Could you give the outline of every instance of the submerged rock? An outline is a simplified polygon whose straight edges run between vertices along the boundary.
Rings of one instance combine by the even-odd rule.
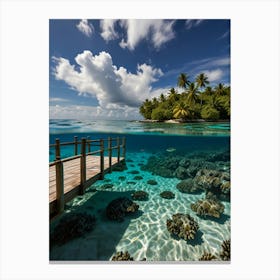
[[[148,159],[147,164],[146,164],[141,167],[141,170],[148,171],[157,175],[168,178],[174,177],[174,172],[179,165],[179,161],[183,158],[176,156],[168,156],[170,157],[164,156],[152,156]]]
[[[163,154],[158,156],[152,156],[148,159],[147,164],[142,166],[141,169],[166,178],[176,177],[180,179],[194,178],[196,174],[199,170],[204,168],[207,169],[215,169],[216,167],[215,163],[206,161],[205,158],[192,158],[188,155],[183,156],[178,154],[170,155],[165,155]]]
[[[133,257],[131,257],[129,253],[126,250],[123,254],[122,250],[121,252],[117,252],[112,258],[111,260],[114,261],[133,261]]]
[[[110,183],[108,183],[103,185],[99,188],[102,190],[110,189],[113,188],[114,185]]]
[[[206,160],[212,162],[220,161],[227,162],[225,161],[230,161],[230,150],[224,150],[226,151],[218,152],[214,152],[210,154],[208,154]]]
[[[181,166],[180,166],[175,170],[174,174],[176,178],[177,177],[179,179],[185,179],[190,177],[189,174],[188,169]]]
[[[187,241],[187,240],[194,239],[197,232],[199,228],[198,223],[188,214],[177,213],[177,214],[172,215],[172,219],[168,219],[166,223],[168,231],[173,234]]]
[[[139,200],[141,201],[148,200],[148,196],[149,196],[147,192],[143,191],[137,191],[135,192],[131,195],[131,196],[133,200]]]
[[[210,162],[208,162],[202,159],[192,159],[188,168],[187,169],[187,176],[190,178],[194,178],[199,170],[204,169],[215,169],[216,167],[216,165],[214,163]],[[181,177],[180,179],[182,179]]]
[[[211,254],[211,253],[204,252],[203,254],[199,259],[199,261],[208,261],[217,260],[217,257],[216,256]]]
[[[133,181],[128,181],[127,184],[131,185],[135,185],[137,183]]]
[[[176,187],[180,192],[185,193],[195,194],[203,192],[202,191],[202,190],[198,185],[194,183],[193,179],[189,179],[191,178],[183,180],[176,185]]]
[[[160,193],[160,196],[165,199],[174,199],[175,198],[175,194],[173,192],[169,191],[162,191],[164,192]]]
[[[136,176],[132,179],[135,180],[142,180],[144,178],[141,176]]]
[[[185,159],[184,157],[181,161],[180,159],[179,165],[184,168],[188,168],[190,166],[191,162],[191,160],[185,157]]]
[[[223,241],[223,242],[221,246],[222,248],[222,252],[220,254],[221,259],[224,261],[228,261],[230,260],[231,242],[230,240],[227,240]]]
[[[147,184],[152,185],[157,185],[158,184],[157,181],[156,181],[152,179],[151,179],[147,181]]]
[[[75,238],[81,237],[86,233],[92,231],[95,225],[96,221],[95,216],[90,215],[85,213],[66,213],[61,219],[51,234],[50,239],[50,244],[51,246],[56,245],[62,245]]]
[[[208,192],[210,192],[215,195],[218,199],[220,199],[228,201],[230,200],[230,176],[229,172],[224,172],[210,169],[210,170],[206,169],[202,169],[197,172],[197,173],[194,179],[194,182],[199,186],[206,191],[206,197]]]
[[[223,212],[225,207],[224,206],[222,203],[217,200],[207,199],[203,199],[205,200],[199,200],[195,203],[192,203],[191,205],[191,209],[199,215],[204,217],[209,216],[215,217],[216,218],[220,218],[220,216]]]
[[[112,220],[123,221],[123,219],[127,214],[132,213],[137,211],[139,207],[140,206],[129,199],[125,197],[121,197],[119,198],[114,200],[109,203],[106,209],[106,214],[108,219]]]
[[[222,183],[220,187],[222,192],[222,193],[227,194],[230,192],[230,182],[229,181],[225,181],[223,182]]]
[[[137,170],[131,170],[133,171],[129,171],[128,173],[133,174],[137,174],[141,173]]]
[[[121,252],[117,252],[112,258],[111,261],[134,261],[133,257],[131,257],[129,253],[127,252],[129,251],[125,251],[124,254],[121,250]],[[144,259],[141,259],[141,261],[146,261],[146,258],[142,258]]]
[[[119,162],[117,165],[116,165],[112,167],[112,171],[122,171],[127,170],[126,162],[124,161]]]

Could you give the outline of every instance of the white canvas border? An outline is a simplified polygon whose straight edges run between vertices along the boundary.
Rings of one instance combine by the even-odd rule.
[[[174,279],[279,279],[279,169],[279,9],[279,1],[117,1],[6,1],[1,1],[1,194],[1,226],[0,279]],[[48,19],[53,18],[220,18],[231,19],[231,61],[232,109],[232,219],[232,262],[228,265],[194,265],[190,264],[162,265],[97,265],[93,264],[59,265],[49,264],[48,257],[48,73],[49,62],[48,51]],[[13,166],[16,158],[16,173]],[[41,139],[36,144],[33,139]]]

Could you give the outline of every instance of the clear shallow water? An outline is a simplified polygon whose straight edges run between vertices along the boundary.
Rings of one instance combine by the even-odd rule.
[[[225,208],[222,218],[218,220],[202,218],[191,210],[190,204],[204,198],[204,193],[196,194],[180,193],[175,186],[182,180],[175,178],[166,178],[141,170],[140,166],[146,163],[151,156],[165,154],[172,156],[174,152],[179,155],[197,152],[213,153],[229,149],[230,138],[222,133],[225,128],[220,128],[221,132],[218,136],[205,136],[174,134],[170,132],[174,128],[170,128],[169,133],[145,132],[128,132],[127,127],[124,131],[125,124],[130,128],[130,123],[124,121],[120,127],[114,127],[121,122],[109,122],[107,127],[102,123],[95,126],[103,127],[103,131],[79,131],[86,128],[82,126],[68,128],[74,125],[73,121],[60,121],[64,129],[60,128],[59,132],[53,130],[52,125],[58,126],[57,121],[50,121],[50,143],[54,143],[55,138],[60,138],[61,142],[72,141],[75,135],[79,138],[88,136],[92,139],[120,136],[125,136],[127,144],[127,164],[128,170],[106,174],[105,178],[93,184],[90,189],[98,191],[88,192],[83,196],[75,198],[68,206],[67,212],[76,211],[83,211],[95,215],[97,220],[95,229],[83,237],[75,239],[61,246],[54,247],[50,252],[50,259],[57,260],[109,260],[117,251],[128,251],[135,261],[145,258],[149,261],[197,261],[205,251],[216,254],[220,251],[223,240],[230,239],[230,202],[222,202]],[[149,195],[149,201],[135,201],[139,206],[139,214],[129,216],[121,223],[110,221],[106,218],[106,207],[111,200],[123,196],[130,197],[133,192],[138,190],[146,191]],[[174,213],[181,213],[190,214],[199,224],[199,237],[193,244],[182,239],[177,239],[171,236],[166,227],[166,220],[171,218]],[[175,195],[175,199],[169,200],[161,198],[159,194],[165,190],[172,191]],[[62,150],[62,154],[65,157],[73,155],[73,147],[69,147]],[[143,180],[134,180],[134,174],[129,173],[136,170],[142,175]],[[111,189],[103,190],[102,186],[108,182],[114,184]],[[154,186],[147,184],[148,179],[156,180],[158,184]],[[157,124],[149,124],[150,129],[158,129]],[[55,158],[52,149],[50,155],[50,162]],[[176,149],[172,153],[166,152],[170,148]],[[119,176],[124,176],[126,180],[120,180]],[[138,127],[138,124],[131,127]]]
[[[229,136],[230,132],[230,123],[210,123],[206,122],[200,123],[184,123],[180,124],[160,123],[145,123],[137,121],[118,121],[106,120],[98,121],[64,120],[50,120],[50,134],[71,133],[86,133],[99,132],[123,134],[150,135],[183,135],[220,136]]]

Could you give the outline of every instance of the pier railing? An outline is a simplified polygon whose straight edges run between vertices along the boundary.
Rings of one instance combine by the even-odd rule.
[[[64,198],[64,180],[63,163],[79,158],[80,158],[80,194],[84,194],[87,180],[86,175],[87,168],[86,164],[86,160],[87,156],[94,155],[99,155],[100,159],[100,174],[99,178],[102,179],[104,178],[104,159],[105,153],[107,153],[109,162],[109,172],[112,173],[112,159],[113,151],[115,150],[117,154],[117,162],[119,163],[121,158],[125,159],[126,147],[126,137],[119,137],[113,138],[109,137],[106,139],[97,139],[91,140],[88,136],[87,138],[83,138],[79,141],[76,135],[73,142],[67,142],[61,143],[58,137],[55,141],[55,144],[50,144],[49,147],[55,149],[55,160],[49,163],[49,167],[55,166],[56,182],[56,191],[57,209],[58,213],[63,212],[65,203]],[[73,156],[65,158],[61,158],[61,146],[73,146]]]

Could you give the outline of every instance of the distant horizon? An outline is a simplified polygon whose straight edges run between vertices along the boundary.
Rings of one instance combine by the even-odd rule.
[[[67,120],[84,121],[139,121],[144,120],[144,118],[140,119],[100,119],[102,118],[98,119],[88,119],[84,118],[86,119],[76,118],[49,118],[49,121],[54,120]]]
[[[173,87],[180,93],[183,90],[177,87],[177,79],[180,73],[187,73],[192,82],[199,73],[205,73],[212,87],[220,83],[230,86],[230,20],[215,19],[169,20],[160,19],[154,20],[100,20],[75,19],[71,20],[49,20],[50,47],[49,52],[49,102],[51,119],[94,119],[142,120],[138,110],[144,99],[150,99],[165,94]]]

